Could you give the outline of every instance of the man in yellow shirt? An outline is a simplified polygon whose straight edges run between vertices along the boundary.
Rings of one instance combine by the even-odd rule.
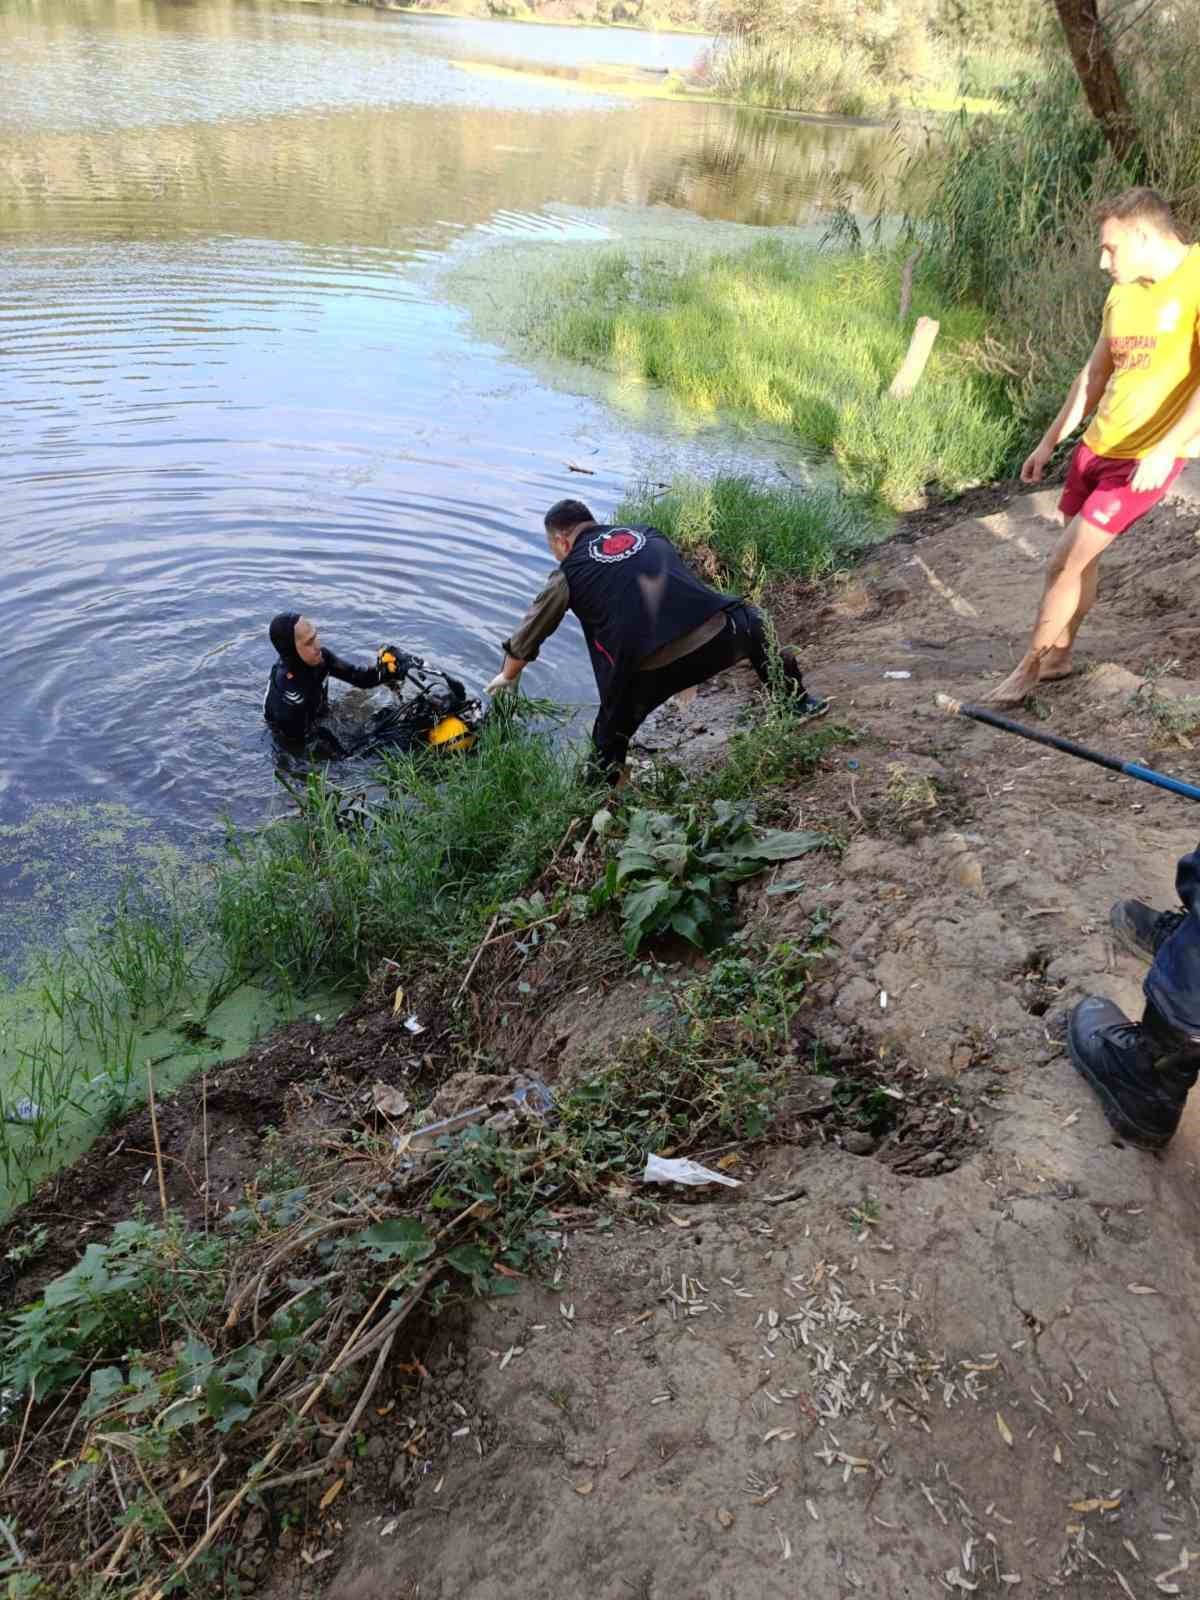
[[[1112,279],[1099,338],[1059,413],[1021,469],[1021,480],[1031,484],[1040,481],[1056,446],[1091,413],[1093,420],[1072,458],[1058,511],[1067,531],[1051,556],[1043,595],[1029,648],[1013,672],[985,699],[994,706],[1015,707],[1040,683],[1070,676],[1074,637],[1096,598],[1099,559],[1107,548],[1163,497],[1200,440],[1200,246],[1184,243],[1168,203],[1152,189],[1135,187],[1098,207],[1102,268]]]

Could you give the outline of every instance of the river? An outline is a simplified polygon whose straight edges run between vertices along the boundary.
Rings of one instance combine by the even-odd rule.
[[[251,825],[271,806],[273,765],[261,718],[269,616],[284,607],[308,611],[337,650],[362,659],[392,640],[480,686],[495,669],[498,646],[546,569],[539,515],[559,495],[582,492],[607,509],[638,474],[712,462],[713,440],[681,438],[532,371],[483,338],[440,286],[439,266],[472,248],[619,236],[646,216],[759,227],[811,225],[836,173],[854,189],[887,157],[887,131],[590,92],[544,75],[548,69],[602,63],[661,70],[686,66],[707,42],[699,38],[223,0],[11,0],[0,15],[5,92],[0,104],[0,414],[3,418],[0,626],[10,673],[0,705],[0,887],[7,909],[3,954],[51,935],[89,894],[170,844],[190,853],[212,840],[222,814]],[[548,645],[533,692],[586,701],[592,682],[573,623]],[[467,71],[462,62],[530,67],[531,73]]]

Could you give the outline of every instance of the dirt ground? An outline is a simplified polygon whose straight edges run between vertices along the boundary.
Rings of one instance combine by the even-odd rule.
[[[465,1415],[425,1473],[390,1507],[365,1486],[326,1581],[343,1600],[587,1593],[605,1597],[979,1593],[1190,1593],[1189,1547],[1200,1548],[1192,1459],[1200,1421],[1198,1101],[1165,1158],[1120,1147],[1061,1049],[1059,1015],[1083,992],[1107,992],[1138,1014],[1141,967],[1108,937],[1107,907],[1129,893],[1170,905],[1174,860],[1196,840],[1185,803],[935,710],[935,689],[970,700],[1011,667],[1032,616],[1055,527],[1037,514],[1053,496],[1043,494],[884,549],[819,609],[802,596],[790,623],[818,685],[857,736],[797,798],[795,822],[838,827],[851,841],[838,867],[790,866],[804,887],[760,900],[754,912],[781,935],[821,908],[832,914],[839,955],[814,998],[814,1019],[829,1042],[866,1033],[879,1053],[932,1080],[981,1136],[962,1164],[926,1178],[828,1144],[775,1149],[740,1189],[672,1204],[663,1231],[570,1232],[558,1288],[528,1287],[440,1352]],[[1109,553],[1101,603],[1081,640],[1081,676],[1044,691],[1028,719],[1129,758],[1144,757],[1184,777],[1197,771],[1179,702],[1200,693],[1199,516],[1177,502]],[[651,742],[720,737],[729,719],[727,684],[673,717]]]
[[[1200,1429],[1199,1095],[1165,1156],[1120,1146],[1062,1049],[1061,1017],[1080,994],[1106,992],[1138,1016],[1143,967],[1112,944],[1106,916],[1113,899],[1134,894],[1171,906],[1174,860],[1196,842],[1187,803],[935,709],[934,691],[977,699],[1017,658],[1057,530],[1043,515],[1053,494],[1022,496],[999,508],[993,493],[975,515],[933,516],[831,588],[786,599],[780,617],[852,737],[794,790],[788,824],[835,831],[846,850],[784,866],[743,894],[748,920],[781,938],[824,910],[836,945],[800,1022],[828,1050],[871,1060],[897,1109],[886,1133],[856,1142],[835,1124],[753,1153],[734,1168],[741,1188],[671,1193],[658,1229],[582,1211],[563,1216],[558,1280],[415,1329],[401,1360],[420,1365],[378,1421],[326,1521],[303,1536],[263,1517],[243,1529],[248,1583],[269,1600],[328,1594],[340,1600],[547,1600],[585,1592],[602,1600],[722,1600],[731,1596],[992,1594],[1153,1596],[1196,1591],[1200,1522],[1193,1458]],[[1194,779],[1191,722],[1200,723],[1200,507],[1184,494],[1117,543],[1106,559],[1100,604],[1081,637],[1079,676],[1041,691],[1022,719]],[[261,1151],[261,1127],[287,1114],[337,1118],[366,1080],[409,1070],[413,1040],[369,1005],[332,1034],[300,1027],[208,1086],[208,1114],[229,1117],[222,1182],[234,1190]],[[555,1079],[589,1051],[651,1025],[644,982],[616,977],[601,950],[587,976],[545,973],[546,992],[505,1043],[507,1065]],[[648,731],[649,746],[715,755],[751,688],[737,672]],[[99,1222],[101,1161],[117,1206],[148,1169],[132,1127],[64,1182],[55,1205],[80,1230]],[[199,1105],[194,1087],[165,1112],[180,1196],[197,1183],[187,1151]]]

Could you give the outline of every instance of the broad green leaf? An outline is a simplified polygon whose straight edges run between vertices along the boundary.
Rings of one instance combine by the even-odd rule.
[[[628,927],[641,927],[647,923],[670,902],[675,903],[679,897],[679,891],[663,879],[657,877],[644,886],[628,894],[623,903],[624,919]]]
[[[82,1408],[83,1414],[88,1417],[94,1416],[106,1409],[112,1401],[125,1387],[125,1377],[121,1370],[115,1367],[103,1367],[92,1372],[88,1394]]]
[[[208,1414],[219,1432],[225,1433],[238,1423],[247,1420],[253,1413],[253,1397],[241,1383],[228,1384],[222,1375],[213,1375],[205,1387],[205,1402]]]
[[[188,1393],[197,1387],[203,1387],[211,1376],[216,1359],[210,1347],[198,1337],[192,1336],[185,1342],[177,1367],[182,1392]]]
[[[755,852],[762,860],[790,860],[812,851],[827,847],[832,841],[829,835],[809,830],[790,832],[779,830],[767,830],[754,843]]]
[[[655,872],[658,868],[658,863],[654,854],[640,848],[626,847],[621,853],[616,864],[615,873],[615,883],[620,883],[633,874],[640,872]]]
[[[660,870],[665,870],[675,877],[681,876],[687,869],[690,852],[685,841],[666,841],[654,848],[654,856]]]
[[[670,918],[670,927],[676,932],[697,946],[702,946],[703,941],[700,927],[694,919],[682,910],[676,910]]]
[[[373,1259],[382,1260],[394,1259],[414,1263],[427,1259],[433,1252],[435,1247],[425,1228],[412,1217],[400,1217],[379,1223],[348,1240],[349,1246],[368,1248]]]
[[[134,1416],[151,1409],[156,1409],[164,1403],[164,1393],[155,1374],[146,1368],[135,1365],[130,1369],[129,1384],[133,1392],[123,1402],[121,1409],[124,1415]]]
[[[483,1293],[487,1287],[491,1269],[491,1258],[478,1246],[468,1244],[455,1247],[445,1253],[446,1261],[470,1279],[475,1292]]]

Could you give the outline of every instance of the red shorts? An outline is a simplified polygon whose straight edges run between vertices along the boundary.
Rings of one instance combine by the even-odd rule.
[[[1099,530],[1115,537],[1129,528],[1163,498],[1186,464],[1184,458],[1176,460],[1165,482],[1156,490],[1137,492],[1130,487],[1130,481],[1140,464],[1138,460],[1109,457],[1097,454],[1081,442],[1072,456],[1059,506],[1067,521],[1080,515]]]

